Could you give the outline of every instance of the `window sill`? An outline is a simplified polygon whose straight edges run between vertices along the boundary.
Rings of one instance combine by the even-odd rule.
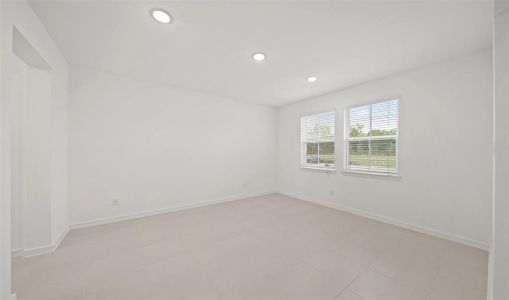
[[[356,175],[370,177],[378,177],[392,179],[401,179],[401,176],[397,173],[386,173],[368,172],[351,170],[343,169],[342,172],[343,173],[347,175]]]
[[[300,168],[302,169],[318,171],[330,173],[335,173],[336,171],[335,167],[334,169],[329,168],[317,167],[305,166],[301,165]]]

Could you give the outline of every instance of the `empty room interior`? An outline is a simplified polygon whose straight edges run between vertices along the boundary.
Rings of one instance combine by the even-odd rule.
[[[509,1],[456,1],[385,0],[375,1],[222,1],[0,0],[0,300],[131,300],[206,299],[401,300],[509,300]]]

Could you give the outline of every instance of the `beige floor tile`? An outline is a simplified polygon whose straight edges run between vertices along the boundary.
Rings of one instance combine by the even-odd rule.
[[[364,300],[364,298],[355,293],[349,289],[345,289],[336,299],[337,300]]]
[[[335,242],[331,245],[331,249],[336,252],[342,255],[359,262],[365,264],[369,264],[373,263],[378,256],[383,252],[375,249],[365,248],[365,247],[354,242],[348,239],[342,239]]]
[[[439,265],[438,261],[425,259],[417,255],[410,255],[408,256],[392,253],[379,257],[370,267],[370,269],[391,278],[397,282],[411,287],[417,291],[424,293],[428,292],[432,281],[437,276],[439,269]]]
[[[279,288],[288,299],[333,299],[343,290],[342,285],[337,283],[335,280],[324,275],[313,267],[303,263],[299,263],[284,269],[281,269],[279,273],[274,275],[273,277]]]
[[[459,263],[462,259],[460,258],[457,260],[447,261],[440,264],[440,267],[437,276],[430,282],[430,295],[432,299],[486,299],[487,291],[487,268],[483,265],[478,265],[472,262],[463,264]],[[472,249],[464,249],[458,248],[457,251],[459,257],[463,256],[465,251],[469,252]]]
[[[275,194],[150,217],[71,231],[55,253],[28,258],[18,258],[13,260],[13,285],[19,300],[113,300],[224,299],[423,299],[486,299],[487,252],[479,250],[314,204]]]
[[[357,278],[362,272],[368,268],[368,266],[357,262],[357,261],[350,259],[335,252],[329,249],[327,249],[305,258],[304,262],[313,267],[325,276],[333,281],[341,290],[345,288]]]
[[[418,292],[407,286],[403,285],[388,277],[370,270],[367,270],[358,277],[348,288],[365,299],[392,300],[408,300],[427,299],[427,295]]]

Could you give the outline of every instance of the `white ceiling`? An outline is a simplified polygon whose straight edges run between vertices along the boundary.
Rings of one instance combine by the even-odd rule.
[[[325,2],[297,1],[220,2],[214,1],[191,2],[187,1],[34,1],[30,3],[70,63],[118,74],[250,102],[277,106],[318,95],[422,65],[428,64],[466,53],[491,47],[493,10],[491,1],[329,1]],[[166,9],[174,18],[170,25],[156,23],[149,15],[149,10],[156,7]],[[251,55],[259,51],[267,54],[267,59],[260,63],[253,61]],[[318,81],[314,83],[305,82],[307,76],[318,76]]]

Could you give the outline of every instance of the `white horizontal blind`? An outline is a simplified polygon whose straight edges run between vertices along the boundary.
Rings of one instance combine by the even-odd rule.
[[[332,111],[301,117],[301,130],[302,158],[301,165],[308,167],[312,167],[328,169],[335,169],[335,112]]]
[[[350,108],[346,110],[345,143],[345,151],[346,155],[345,168],[348,170],[373,173],[381,173],[398,174],[398,144],[399,126],[398,122],[399,118],[399,100],[391,100],[384,102]]]

